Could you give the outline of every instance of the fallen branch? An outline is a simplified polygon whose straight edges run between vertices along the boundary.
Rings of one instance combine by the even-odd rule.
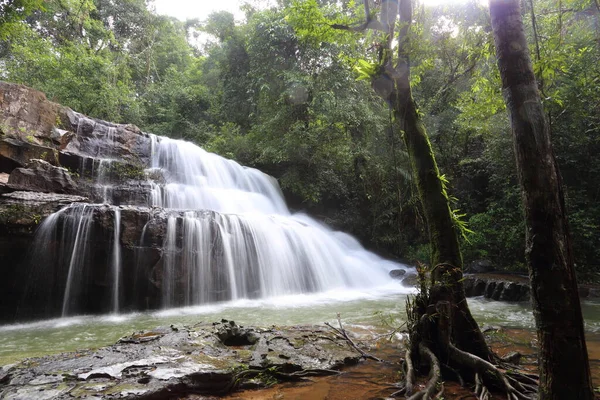
[[[366,359],[370,359],[379,362],[383,362],[385,361],[368,353],[358,347],[354,342],[347,334],[347,333],[343,327],[341,320],[340,314],[338,312],[337,318],[339,325],[339,329],[333,326],[327,322],[324,324],[335,331],[340,339],[344,340],[353,348],[360,353],[362,357]]]

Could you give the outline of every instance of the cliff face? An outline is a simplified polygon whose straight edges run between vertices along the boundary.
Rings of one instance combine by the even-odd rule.
[[[7,278],[0,280],[0,321],[6,322],[15,320],[60,315],[66,270],[43,271],[53,261],[48,259],[32,261],[37,246],[59,247],[60,243],[33,243],[34,234],[39,225],[50,215],[73,203],[102,203],[106,201],[107,183],[112,182],[109,202],[148,205],[149,188],[140,171],[147,164],[151,146],[149,136],[132,125],[121,125],[90,119],[56,103],[47,100],[43,93],[21,85],[0,82],[0,275]],[[96,242],[94,252],[97,265],[90,268],[89,286],[85,290],[101,293],[107,284],[107,253],[113,243],[107,243],[114,235],[114,227],[99,223],[94,227]],[[123,223],[126,232],[141,229],[137,213],[133,208],[124,214]],[[106,312],[102,303],[107,303],[105,296],[88,296],[96,299],[85,306],[86,311]],[[124,235],[126,243],[123,259],[133,265],[134,240]],[[95,221],[113,219],[110,207],[98,207],[94,214]],[[158,248],[149,248],[147,252],[138,251],[137,256],[146,257],[153,265],[160,256]],[[107,157],[113,160],[102,177],[98,180],[98,168]],[[147,295],[135,305],[130,301],[131,308],[144,308],[152,306]],[[134,275],[123,277],[132,282]],[[45,257],[56,252],[48,251]]]

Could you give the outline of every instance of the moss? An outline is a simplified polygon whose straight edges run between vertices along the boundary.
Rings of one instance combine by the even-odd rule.
[[[145,173],[144,168],[140,165],[129,164],[121,163],[113,163],[110,167],[110,173],[117,176],[119,178],[124,180],[131,179],[136,180],[140,180],[145,179]]]
[[[33,225],[37,226],[43,218],[41,214],[32,209],[20,204],[9,204],[11,205],[6,205],[0,208],[0,224],[5,225],[29,225],[30,231],[33,227]]]
[[[217,369],[229,369],[232,365],[235,360],[234,359],[220,358],[210,356],[202,353],[197,353],[199,354],[194,354],[190,355],[184,359],[180,360],[183,362],[191,361],[203,365],[209,365]]]
[[[8,134],[10,131],[10,126],[5,123],[1,123],[0,126],[0,136],[4,136]]]
[[[239,349],[235,351],[237,351],[237,355],[239,359],[243,361],[247,361],[251,360],[253,352],[252,350],[243,349]]]

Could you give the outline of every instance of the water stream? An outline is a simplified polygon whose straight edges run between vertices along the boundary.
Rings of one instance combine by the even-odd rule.
[[[233,320],[242,325],[266,326],[275,325],[316,324],[322,325],[325,321],[336,324],[336,314],[340,313],[346,326],[370,330],[376,333],[385,332],[391,320],[393,326],[400,326],[405,319],[404,305],[407,289],[393,282],[376,292],[355,290],[333,291],[317,294],[300,294],[260,300],[241,300],[216,304],[170,309],[151,312],[96,316],[80,316],[0,326],[0,366],[27,357],[98,347],[115,343],[119,338],[139,330],[152,329],[158,326],[181,325],[192,326],[197,323],[219,321],[223,318]],[[533,316],[527,303],[507,303],[474,298],[467,301],[479,325],[496,325],[507,327],[534,329]],[[595,334],[600,333],[600,303],[587,301],[583,305],[587,332]]]

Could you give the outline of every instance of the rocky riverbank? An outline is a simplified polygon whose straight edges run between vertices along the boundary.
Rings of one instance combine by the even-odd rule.
[[[123,338],[116,344],[96,350],[86,350],[30,359],[0,368],[0,398],[5,400],[94,398],[111,399],[121,398],[134,399],[162,399],[183,397],[190,394],[207,395],[222,395],[237,389],[263,387],[279,381],[299,381],[308,376],[336,374],[341,367],[355,364],[362,358],[328,329],[311,326],[257,328],[240,326],[231,321],[224,320],[218,323],[201,323],[192,327],[167,327],[134,334]]]
[[[493,272],[489,273],[465,273],[463,281],[466,297],[477,297],[482,296],[487,299],[499,301],[521,302],[530,300],[530,283],[528,277],[522,275],[510,274],[498,272]],[[417,283],[417,276],[412,274],[408,274],[403,270],[391,270],[390,277],[401,281],[404,286],[415,286]],[[596,285],[583,284],[579,286],[580,299],[595,299],[600,298],[600,286]]]

